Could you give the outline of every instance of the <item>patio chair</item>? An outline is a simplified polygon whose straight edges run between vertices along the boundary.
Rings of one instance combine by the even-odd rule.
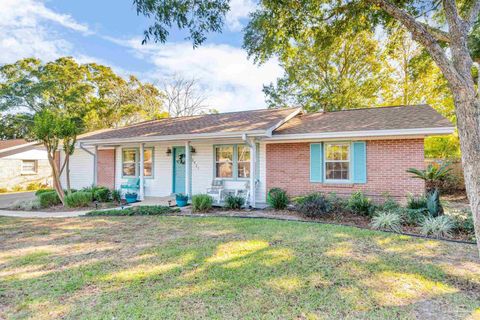
[[[220,179],[214,179],[210,188],[207,189],[206,193],[212,197],[217,204],[220,203],[220,202],[222,198],[222,193],[224,189],[224,181]]]
[[[248,202],[249,204],[250,196],[250,181],[246,181],[244,187],[241,189],[237,189],[236,192],[236,196],[242,197],[244,200],[244,206],[247,207]]]
[[[124,188],[127,192],[131,191],[138,192],[140,188],[140,178],[128,178],[126,183],[122,184],[121,183],[120,189],[124,190]]]

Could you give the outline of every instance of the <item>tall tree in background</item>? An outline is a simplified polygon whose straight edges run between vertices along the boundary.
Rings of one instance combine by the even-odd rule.
[[[469,35],[480,14],[480,0],[465,0],[458,3],[454,0],[424,1],[353,0],[348,2],[323,0],[283,1],[264,0],[252,15],[252,20],[247,28],[247,33],[254,48],[264,47],[262,55],[269,56],[279,44],[287,49],[294,47],[300,39],[304,39],[309,34],[316,39],[343,39],[345,32],[353,29],[357,31],[370,30],[377,26],[385,28],[401,25],[410,33],[415,41],[422,45],[439,68],[444,76],[452,93],[454,101],[461,147],[466,188],[473,214],[478,248],[480,252],[480,99],[472,73],[473,61],[468,45]],[[164,0],[134,0],[137,12],[153,19],[153,23],[145,32],[144,43],[152,37],[154,41],[165,42],[168,35],[168,30],[173,24],[188,31],[195,47],[205,41],[207,32],[220,32],[229,8],[229,0],[203,0],[187,2],[175,2]],[[431,16],[438,17],[435,24],[425,24]],[[264,24],[265,28],[256,28],[257,24]],[[259,29],[266,31],[256,34],[254,30]]]
[[[165,107],[168,114],[172,117],[190,116],[193,115],[200,114],[206,111],[207,107],[206,102],[206,97],[202,92],[200,85],[195,78],[185,78],[179,75],[175,75],[163,82],[162,87],[164,98]]]
[[[281,46],[275,47],[276,52],[271,52],[278,56],[285,73],[283,77],[277,80],[277,84],[264,87],[269,107],[302,106],[308,111],[316,111],[320,110],[331,111],[372,106],[376,104],[384,79],[378,42],[373,38],[373,34],[367,31],[357,33],[353,32],[340,41],[334,41],[327,43],[310,38],[302,39],[298,41],[296,46],[288,49]],[[262,62],[268,57],[258,52],[262,48],[250,47],[252,35],[260,33],[265,30],[250,30],[246,39],[246,47],[252,50],[248,52]]]
[[[15,113],[13,114],[1,114],[0,123],[0,140],[17,139],[26,138],[30,129],[33,124],[33,118],[32,114],[28,113]]]

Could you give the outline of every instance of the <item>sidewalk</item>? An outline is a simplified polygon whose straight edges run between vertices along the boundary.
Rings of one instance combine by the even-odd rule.
[[[60,212],[30,211],[7,210],[0,210],[0,216],[16,217],[27,218],[57,218],[74,217],[83,216],[88,212],[93,210],[89,209],[91,210],[77,211]]]

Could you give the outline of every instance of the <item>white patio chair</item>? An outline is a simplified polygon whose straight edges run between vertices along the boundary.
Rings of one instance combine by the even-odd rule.
[[[236,196],[239,196],[243,198],[244,200],[244,206],[247,207],[248,202],[249,204],[250,196],[250,180],[246,181],[244,187],[241,189],[237,189],[236,192]]]
[[[209,188],[208,188],[206,193],[212,197],[213,199],[217,204],[220,203],[222,197],[222,193],[224,189],[224,181],[220,179],[214,179],[212,182],[212,186]]]

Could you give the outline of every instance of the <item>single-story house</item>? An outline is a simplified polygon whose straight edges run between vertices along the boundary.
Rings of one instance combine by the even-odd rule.
[[[10,140],[4,140],[0,141],[0,189],[12,190],[19,187],[25,188],[31,183],[49,185],[51,182],[51,168],[48,162],[47,156],[47,152],[35,142],[28,142],[23,139],[12,139]]]
[[[421,180],[411,178],[406,169],[411,167],[424,168],[424,140],[425,136],[451,134],[454,130],[452,124],[428,105],[415,105],[358,109],[345,111],[306,113],[300,108],[265,109],[164,119],[144,122],[117,129],[88,134],[79,139],[77,149],[71,159],[71,179],[73,188],[79,188],[95,184],[117,189],[130,178],[138,178],[140,200],[146,197],[162,197],[180,193],[191,195],[205,193],[214,180],[227,190],[249,188],[249,205],[257,207],[265,204],[268,190],[274,187],[283,188],[292,196],[318,191],[348,195],[357,190],[361,190],[367,195],[377,200],[387,194],[400,200],[408,193],[421,194],[425,189]]]

